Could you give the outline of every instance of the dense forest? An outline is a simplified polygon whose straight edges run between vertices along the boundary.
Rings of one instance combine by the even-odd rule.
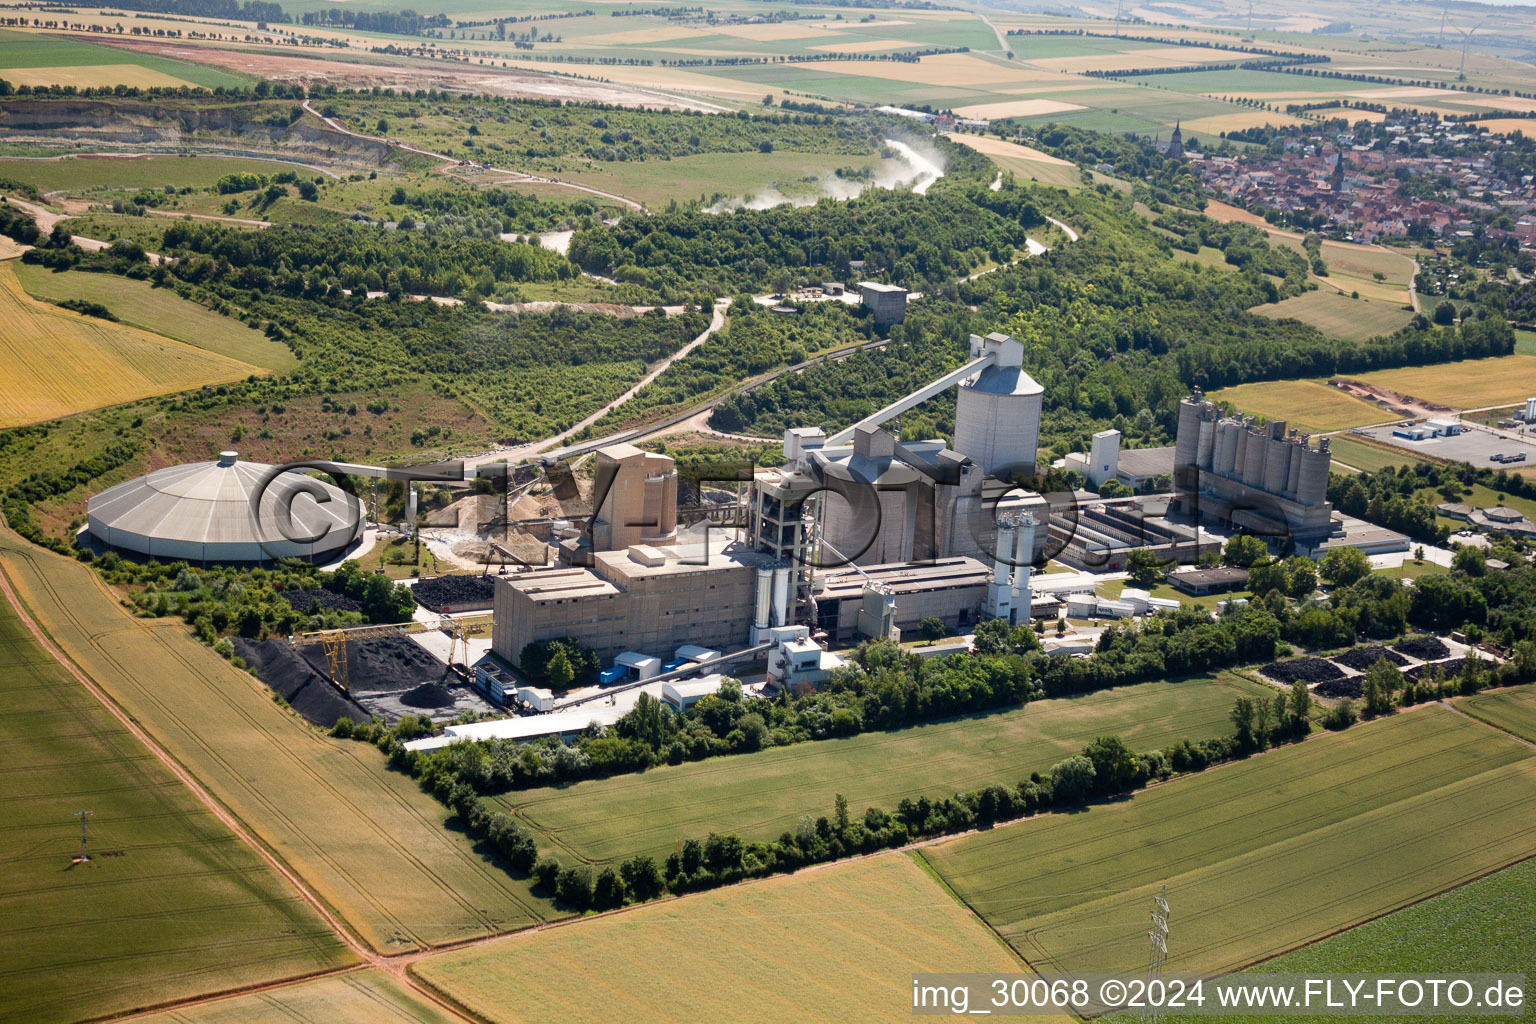
[[[915,290],[936,288],[989,262],[1005,262],[1024,249],[1028,231],[1045,223],[1026,191],[1015,187],[993,192],[980,182],[938,182],[927,195],[876,189],[850,200],[824,199],[810,206],[712,213],[696,209],[626,218],[613,228],[580,230],[571,242],[570,259],[588,271],[626,281],[638,281],[664,291],[703,286],[727,293],[739,290],[762,291],[800,281],[845,280],[855,260],[865,263],[861,277],[888,281]]]
[[[710,421],[717,429],[771,436],[787,426],[818,422],[832,428],[854,421],[965,360],[968,334],[1002,330],[1026,343],[1025,367],[1046,389],[1041,445],[1058,456],[1083,447],[1090,433],[1112,423],[1134,443],[1166,443],[1173,432],[1177,401],[1196,384],[1209,391],[1248,381],[1288,379],[1505,354],[1513,351],[1514,335],[1508,324],[1490,311],[1466,319],[1459,327],[1437,326],[1422,317],[1393,335],[1359,343],[1335,339],[1297,321],[1277,321],[1247,312],[1251,307],[1301,293],[1306,266],[1298,254],[1270,248],[1258,237],[1217,224],[1206,237],[1239,253],[1238,266],[1216,269],[1173,258],[1176,245],[1130,210],[1130,199],[1105,191],[1034,193],[1046,211],[1081,230],[1080,241],[958,286],[958,301],[927,300],[910,308],[906,322],[891,329],[891,346],[813,368],[723,401]],[[902,417],[907,436],[951,436],[954,396],[944,394]]]

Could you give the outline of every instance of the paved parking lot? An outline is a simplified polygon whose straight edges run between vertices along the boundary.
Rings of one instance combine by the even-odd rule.
[[[1394,436],[1392,425],[1350,431],[1343,435],[1356,434],[1369,437],[1398,447],[1406,451],[1453,461],[1464,461],[1476,466],[1499,468],[1515,468],[1536,466],[1536,445],[1525,439],[1517,439],[1476,427],[1470,427],[1459,435],[1416,441]],[[1491,457],[1496,454],[1513,454],[1524,453],[1528,456],[1524,462],[1504,464],[1495,462]]]

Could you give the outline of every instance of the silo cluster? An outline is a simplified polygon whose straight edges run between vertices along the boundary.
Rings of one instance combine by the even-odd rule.
[[[1328,438],[1321,438],[1314,448],[1308,436],[1278,419],[1259,426],[1251,417],[1221,417],[1218,408],[1198,392],[1181,401],[1175,452],[1176,475],[1185,486],[1194,486],[1198,475],[1210,475],[1304,505],[1325,504],[1331,457]]]

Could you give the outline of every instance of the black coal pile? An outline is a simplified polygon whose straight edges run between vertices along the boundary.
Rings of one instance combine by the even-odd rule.
[[[1455,658],[1431,664],[1420,665],[1405,671],[1404,676],[1416,682],[1427,680],[1436,674],[1447,680],[1459,677],[1465,666],[1466,658]]]
[[[1272,663],[1263,667],[1260,671],[1271,678],[1287,684],[1302,681],[1310,684],[1340,679],[1345,675],[1336,665],[1322,658],[1303,658],[1288,661]]]
[[[360,612],[362,607],[359,601],[346,595],[322,588],[306,590],[282,591],[281,595],[297,612],[309,614],[316,605],[323,611],[341,611]]]
[[[447,606],[483,605],[488,607],[492,603],[494,592],[494,579],[488,576],[470,575],[454,575],[437,577],[420,581],[412,589],[418,603],[434,611],[441,611]]]
[[[401,703],[411,707],[426,709],[435,709],[451,706],[455,701],[454,694],[446,687],[434,681],[421,684],[399,697]]]
[[[1323,682],[1313,688],[1314,692],[1322,696],[1334,698],[1359,698],[1363,696],[1363,677],[1356,676],[1351,678],[1344,678]]]
[[[1449,648],[1438,638],[1431,636],[1421,636],[1407,639],[1393,645],[1393,649],[1403,654],[1425,661],[1434,661],[1446,658],[1450,653]]]
[[[426,681],[441,681],[448,673],[447,666],[405,635],[384,635],[361,640],[349,640],[347,647],[349,685],[352,692],[401,691]],[[313,644],[299,649],[299,654],[322,676],[328,673],[327,659],[320,644]]]
[[[306,719],[329,729],[340,717],[347,717],[356,722],[367,722],[371,716],[332,683],[324,670],[318,671],[284,640],[270,639],[259,642],[244,638],[235,638],[235,653],[255,669],[261,681],[282,697]]]
[[[1408,660],[1401,655],[1381,645],[1369,645],[1352,649],[1330,659],[1337,664],[1363,672],[1380,660],[1386,660],[1393,665],[1404,666]]]

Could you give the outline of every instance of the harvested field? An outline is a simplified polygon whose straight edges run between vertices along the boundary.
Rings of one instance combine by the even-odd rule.
[[[1508,356],[1370,372],[1358,375],[1354,379],[1452,409],[1474,408],[1521,403],[1532,394],[1536,394],[1536,356],[1513,354]]]
[[[372,968],[285,986],[265,992],[247,994],[135,1018],[140,1024],[343,1024],[457,1024],[460,1018],[406,990],[402,985],[379,970]]]
[[[1276,319],[1293,318],[1308,324],[1331,336],[1358,341],[1390,333],[1406,325],[1414,315],[1412,311],[1403,309],[1401,305],[1378,300],[1352,299],[1335,291],[1318,289],[1276,303],[1257,306],[1250,311]]]
[[[749,839],[771,839],[795,827],[802,815],[827,815],[840,791],[856,814],[873,805],[892,811],[902,798],[941,798],[996,782],[1014,783],[1078,751],[1095,736],[1115,732],[1136,750],[1158,749],[1179,739],[1224,736],[1232,730],[1228,715],[1236,697],[1272,695],[1273,689],[1229,673],[1110,689],[1077,697],[1033,702],[1021,709],[965,716],[889,732],[874,732],[653,769],[644,773],[512,793],[495,799],[538,831],[559,856],[599,863],[643,853],[665,858],[685,838],[732,830]]]
[[[0,1020],[52,1024],[121,1013],[152,1001],[179,998],[346,965],[354,959],[327,925],[274,870],[225,826],[95,698],[34,641],[5,599],[0,597],[0,738],[6,752],[4,828],[0,828],[0,905],[5,911],[0,930]],[[90,824],[91,862],[71,864],[79,848],[79,825],[72,815],[81,808],[94,811]]]
[[[1407,665],[1407,659],[1400,654],[1384,646],[1374,644],[1354,648],[1331,659],[1334,663],[1363,672],[1380,660],[1384,659],[1396,666]]]
[[[1250,383],[1222,389],[1210,394],[1214,400],[1231,402],[1241,411],[1254,413],[1269,419],[1284,419],[1291,425],[1307,431],[1332,431],[1379,422],[1387,416],[1382,410],[1343,391],[1313,380],[1293,380]]]
[[[1410,637],[1391,646],[1394,651],[1424,661],[1433,661],[1446,658],[1450,653],[1448,646],[1437,637],[1429,636]]]
[[[820,61],[809,63],[798,62],[788,65],[820,73],[844,74],[870,78],[935,86],[977,86],[989,88],[1004,84],[1024,82],[1061,81],[1061,76],[1045,71],[997,64],[968,53],[953,53],[921,57],[917,63],[902,61]]]
[[[38,302],[23,292],[10,263],[0,263],[0,428],[36,422],[137,399],[242,379],[265,370],[123,324],[89,317]]]
[[[449,812],[408,778],[385,770],[383,756],[369,745],[323,737],[273,700],[269,689],[195,640],[180,621],[131,618],[88,566],[27,544],[8,529],[0,528],[0,565],[33,614],[61,648],[219,799],[295,870],[375,949],[402,951],[528,926],[553,914],[549,904],[480,853],[462,833],[443,827]]]
[[[1487,692],[1456,701],[1455,706],[1462,711],[1536,744],[1536,687],[1526,685],[1518,687]]]
[[[1083,105],[1053,99],[1035,98],[968,105],[955,108],[955,114],[961,117],[966,117],[990,119],[997,118],[1037,116],[1086,109]]]
[[[499,1024],[556,1020],[576,1024],[612,1021],[617,1004],[634,1020],[729,1020],[755,1024],[783,1021],[839,1021],[890,1019],[910,1013],[910,977],[914,971],[1020,971],[1018,961],[909,857],[887,854],[686,897],[422,960],[410,970],[484,1019]]]
[[[1275,680],[1288,685],[1298,681],[1310,683],[1320,683],[1342,678],[1344,674],[1338,667],[1328,660],[1320,658],[1302,658],[1292,660],[1275,662],[1267,665],[1260,669],[1263,674]]]
[[[431,610],[441,612],[450,607],[461,609],[468,608],[490,608],[494,599],[495,578],[481,575],[451,575],[421,580],[412,589],[418,603]]]
[[[1182,938],[1170,947],[1169,971],[1212,972],[1244,967],[1470,880],[1528,855],[1536,827],[1528,809],[1536,795],[1536,757],[1525,743],[1433,703],[1144,790],[1128,800],[1092,806],[1082,813],[1048,815],[924,848],[923,855],[958,893],[1038,970],[1134,971],[1145,967],[1145,919],[1152,895],[1167,883]]]
[[[1492,118],[1478,121],[1477,126],[1485,128],[1492,133],[1507,134],[1522,134],[1529,138],[1536,137],[1536,120],[1525,118]]]

